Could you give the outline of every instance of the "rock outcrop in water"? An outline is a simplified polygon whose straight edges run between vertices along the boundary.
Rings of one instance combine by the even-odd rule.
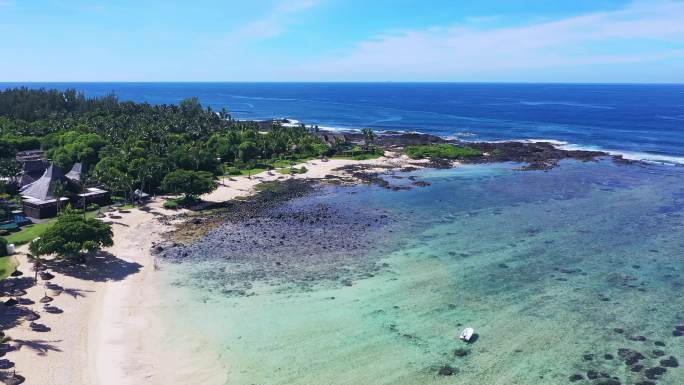
[[[307,195],[314,188],[309,182],[292,180],[282,184],[277,191],[263,192],[246,201],[237,201],[206,217],[190,219],[178,227],[169,240],[152,248],[155,255],[168,261],[177,262],[221,260],[231,267],[221,271],[205,271],[197,282],[212,280],[228,293],[245,294],[254,282],[289,283],[305,288],[319,281],[333,281],[344,286],[351,286],[354,279],[371,276],[381,267],[375,259],[368,258],[369,250],[386,244],[389,234],[398,223],[385,213],[377,210],[361,211],[330,202],[321,204],[315,200],[299,199]],[[191,236],[193,230],[202,231],[208,226],[212,229],[198,237]],[[192,240],[184,244],[178,241],[180,235]]]

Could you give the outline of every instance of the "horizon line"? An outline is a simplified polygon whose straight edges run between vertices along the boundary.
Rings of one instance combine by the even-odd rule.
[[[254,81],[250,80],[238,81],[232,80],[208,81],[176,80],[168,81],[164,80],[156,81],[88,81],[77,81],[73,80],[65,81],[9,81],[1,80],[0,84],[106,84],[482,84],[541,85],[651,85],[684,85],[684,82],[582,82],[560,81]]]

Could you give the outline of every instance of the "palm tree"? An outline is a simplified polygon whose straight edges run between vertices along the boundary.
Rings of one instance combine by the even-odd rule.
[[[65,196],[66,192],[66,191],[65,187],[63,183],[59,181],[55,181],[54,184],[53,191],[53,195],[56,197],[57,201],[57,211],[59,214],[60,210],[61,202],[61,198]]]
[[[363,127],[362,132],[364,143],[364,151],[368,151],[369,146],[373,144],[376,137],[375,133],[374,132],[371,128],[364,128]]]

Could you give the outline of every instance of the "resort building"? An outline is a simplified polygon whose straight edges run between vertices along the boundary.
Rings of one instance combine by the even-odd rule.
[[[60,207],[65,207],[69,201],[67,195],[67,190],[73,182],[67,178],[57,166],[50,165],[39,179],[20,188],[20,192],[22,197],[23,209],[27,216],[39,219],[56,216]],[[60,196],[56,196],[54,192],[58,192]]]
[[[76,163],[66,175],[56,165],[49,165],[40,178],[33,182],[22,187],[20,191],[22,197],[24,214],[32,218],[42,219],[56,216],[60,208],[66,207],[69,203],[76,208],[84,208],[91,204],[106,205],[111,203],[109,191],[94,187],[84,187],[81,182],[82,164]]]
[[[19,160],[18,156],[18,160],[22,165],[22,174],[20,180],[20,187],[23,187],[34,182],[40,178],[47,169],[51,163],[43,159],[27,159]]]

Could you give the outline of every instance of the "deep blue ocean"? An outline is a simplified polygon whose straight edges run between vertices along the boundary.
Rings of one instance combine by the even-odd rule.
[[[55,88],[76,88],[91,97],[114,93],[122,100],[154,103],[177,103],[186,97],[197,96],[204,105],[211,105],[214,109],[227,108],[235,118],[247,119],[289,118],[303,123],[338,129],[354,129],[369,127],[379,130],[417,131],[470,140],[550,139],[562,142],[571,147],[592,148],[620,152],[629,157],[684,164],[684,85],[525,84],[410,83],[0,83],[0,88],[19,86]]]

